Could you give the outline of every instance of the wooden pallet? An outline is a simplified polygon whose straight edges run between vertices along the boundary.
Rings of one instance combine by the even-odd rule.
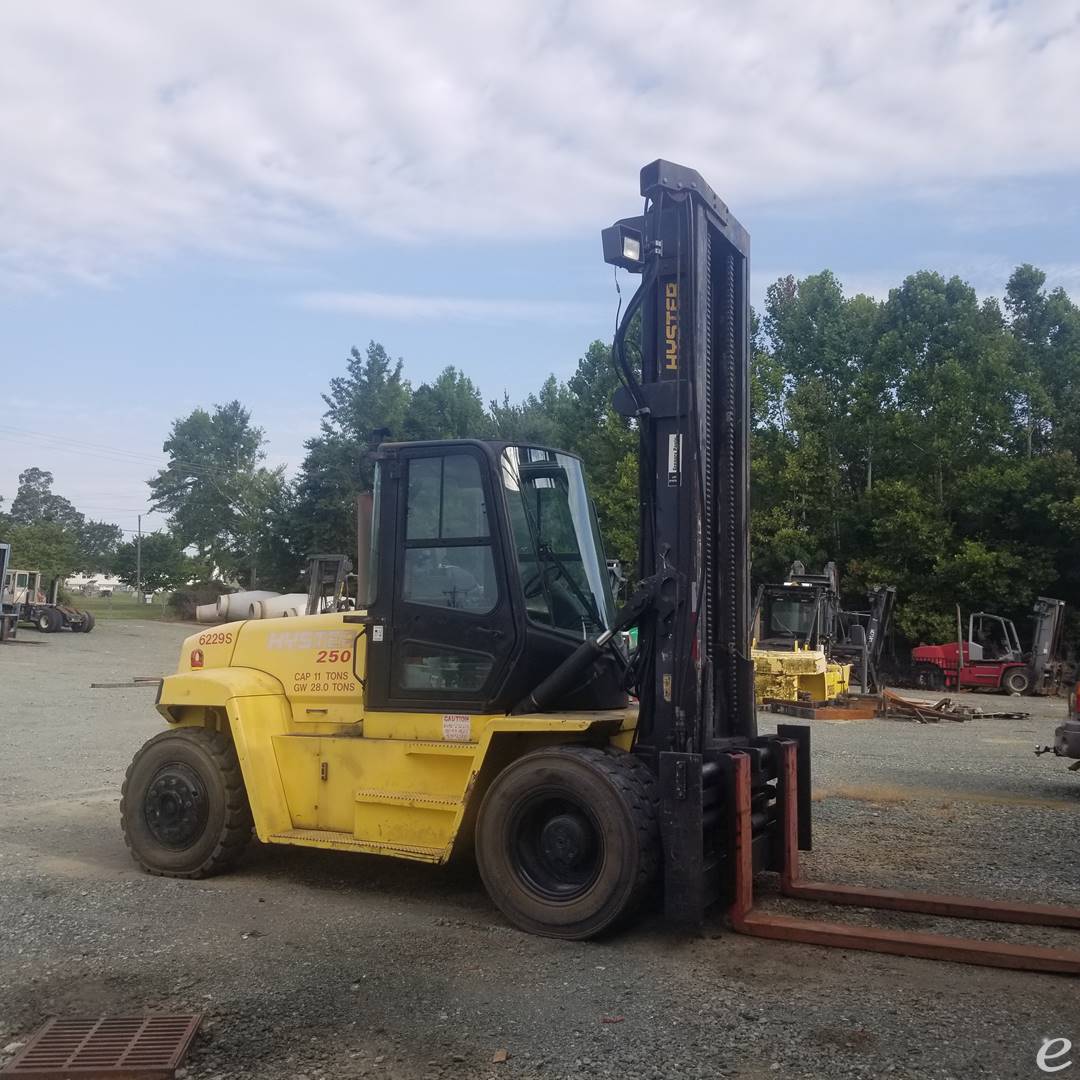
[[[808,720],[852,721],[872,719],[878,715],[879,701],[875,696],[865,695],[851,695],[828,702],[793,702],[788,700],[773,698],[765,698],[763,704],[767,711]]]

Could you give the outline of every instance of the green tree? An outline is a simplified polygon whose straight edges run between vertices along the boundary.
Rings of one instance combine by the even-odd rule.
[[[529,395],[519,403],[512,402],[505,391],[501,401],[492,400],[489,405],[494,437],[511,442],[559,448],[563,433],[563,420],[568,393],[566,387],[553,375],[549,375],[537,393]]]
[[[1076,389],[1080,384],[1080,320],[1075,306],[1060,289],[1047,293],[1042,272],[1024,265],[1011,277],[1003,312],[994,300],[981,301],[966,282],[926,271],[910,275],[881,303],[866,297],[845,298],[840,282],[828,271],[800,280],[784,278],[770,287],[753,370],[752,537],[755,578],[775,581],[795,557],[813,566],[834,558],[841,566],[844,587],[853,599],[869,585],[890,582],[898,587],[897,627],[910,641],[947,639],[954,631],[956,603],[995,610],[1022,622],[1036,593],[1051,592],[1072,604],[1080,602],[1080,574],[1070,553],[1080,538],[1080,477],[1077,465]]]
[[[53,493],[53,473],[36,467],[30,467],[19,474],[17,491],[9,512],[14,523],[27,525],[43,522],[55,522],[63,526],[77,531],[83,522],[83,517],[68,499]]]
[[[488,436],[492,425],[484,407],[480,392],[465,374],[453,366],[447,366],[432,383],[423,383],[414,389],[408,403],[402,423],[403,437],[411,440],[436,439],[484,438]]]
[[[288,498],[282,468],[270,469],[261,464],[265,459],[263,430],[251,424],[250,413],[236,400],[215,407],[212,413],[200,408],[175,421],[163,448],[170,463],[149,481],[154,509],[168,513],[170,528],[181,545],[195,547],[201,559],[213,565],[222,575],[257,585],[260,562],[270,544],[269,522],[276,506]]]
[[[117,549],[123,537],[123,530],[118,526],[108,522],[85,519],[77,531],[78,564],[77,569],[89,574],[101,572],[107,573],[112,571]]]
[[[580,359],[557,406],[559,432],[556,444],[580,454],[584,462],[586,476],[595,505],[607,555],[621,560],[631,578],[637,573],[638,545],[638,432],[636,426],[615,411],[612,402],[620,383],[611,354],[611,346],[595,340]]]
[[[40,572],[45,583],[56,577],[67,578],[76,568],[80,559],[74,534],[57,521],[40,520],[32,524],[17,524],[11,527],[6,538],[12,547],[11,564],[13,568]]]
[[[182,543],[174,536],[166,532],[155,532],[143,536],[141,542],[141,559],[137,540],[132,540],[120,545],[115,556],[116,572],[122,582],[137,588],[140,582],[144,591],[149,592],[179,587],[201,576],[202,568],[197,560],[187,554]]]
[[[306,553],[356,552],[355,498],[373,484],[373,449],[386,438],[401,437],[412,391],[403,374],[403,360],[392,361],[382,345],[371,341],[364,353],[353,347],[347,361],[345,375],[331,379],[329,391],[322,396],[327,408],[322,420],[320,434],[305,443],[307,452],[297,480],[290,530],[295,548]]]

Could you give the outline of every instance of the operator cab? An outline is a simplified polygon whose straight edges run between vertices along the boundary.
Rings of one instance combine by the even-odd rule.
[[[1023,653],[1013,622],[999,616],[983,612],[976,612],[969,616],[968,654],[970,661],[1019,662],[1023,660]]]
[[[610,578],[580,458],[560,450],[501,442],[453,441],[384,444],[379,450],[370,522],[361,518],[360,551],[370,551],[359,603],[367,608],[368,636],[366,706],[375,710],[507,712],[587,639],[612,626],[614,617]],[[622,668],[613,653],[558,705],[562,708],[621,708],[627,705]]]

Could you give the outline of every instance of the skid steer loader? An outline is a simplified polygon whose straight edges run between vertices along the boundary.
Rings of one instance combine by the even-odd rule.
[[[605,261],[642,277],[616,333],[612,354],[624,383],[614,402],[640,429],[640,581],[619,612],[613,606],[608,572],[579,458],[558,449],[493,441],[386,443],[378,453],[374,497],[361,500],[358,610],[217,626],[184,642],[178,672],[162,681],[157,707],[168,727],[138,751],[124,783],[121,814],[125,838],[136,860],[152,873],[199,878],[232,864],[254,830],[261,841],[440,863],[471,849],[492,901],[519,928],[554,937],[586,939],[624,922],[659,896],[671,921],[696,927],[713,901],[727,904],[735,928],[750,933],[924,955],[928,947],[971,960],[979,943],[924,939],[771,916],[752,908],[752,878],[760,869],[779,872],[785,889],[809,888],[797,875],[798,849],[810,847],[809,728],[795,725],[763,738],[757,734],[749,630],[748,458],[748,234],[697,172],[659,159],[640,172],[644,213],[602,231]],[[976,962],[1080,971],[1080,959],[986,945]],[[831,886],[836,902],[900,906],[942,899],[850,891],[846,900]],[[641,325],[641,369],[628,363],[625,337]],[[622,630],[638,628],[637,651],[624,652]],[[1080,915],[1026,910],[1031,920]]]

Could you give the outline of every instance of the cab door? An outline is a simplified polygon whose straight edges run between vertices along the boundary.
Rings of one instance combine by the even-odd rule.
[[[370,609],[377,622],[369,629],[367,707],[408,711],[483,710],[503,684],[517,638],[508,588],[504,544],[488,456],[480,444],[457,443],[404,448],[383,464],[393,471],[393,485],[382,477],[382,496],[395,492],[381,506],[380,546],[393,536],[392,550],[380,552],[379,596]]]

